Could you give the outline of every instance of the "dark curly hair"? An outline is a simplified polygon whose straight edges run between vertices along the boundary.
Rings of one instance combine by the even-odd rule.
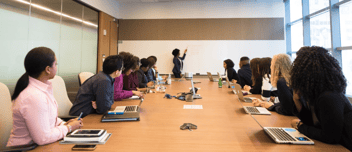
[[[178,53],[179,55],[180,50],[176,48],[176,49],[173,50],[172,53],[174,56],[175,57],[177,57]]]
[[[226,68],[229,69],[234,67],[235,66],[234,62],[230,59],[227,59],[223,61],[226,63]]]
[[[328,91],[341,92],[345,93],[346,89],[346,80],[344,76],[341,68],[338,61],[333,57],[329,54],[327,50],[321,47],[314,46],[312,47],[303,47],[297,52],[297,56],[293,64],[293,67],[290,73],[291,75],[291,79],[290,81],[292,89],[300,92],[301,96],[306,100],[313,105],[314,104],[314,100],[318,98],[323,92]]]
[[[252,80],[252,86],[256,85],[255,84],[255,80],[259,77],[260,77],[260,75],[258,71],[259,65],[261,59],[259,58],[252,58],[254,59],[250,60],[250,66],[252,74],[251,78]]]
[[[136,69],[136,66],[138,66],[138,62],[131,53],[127,52],[120,52],[119,55],[120,56],[123,58],[124,68],[125,69],[121,72],[126,73],[128,70],[133,69],[133,70]]]

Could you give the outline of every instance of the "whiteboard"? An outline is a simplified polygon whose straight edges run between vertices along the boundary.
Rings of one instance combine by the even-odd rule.
[[[118,46],[118,51],[120,52],[124,51],[129,52],[137,56],[141,59],[153,55],[157,57],[157,66],[160,74],[172,74],[173,65],[173,58],[172,51],[176,48],[180,49],[181,57],[186,47],[188,50],[184,63],[184,72],[199,73],[203,75],[210,71],[213,75],[217,72],[224,73],[223,61],[230,58],[235,64],[236,72],[239,68],[239,61],[242,56],[247,56],[251,59],[257,57],[271,57],[276,54],[282,53],[286,53],[286,45],[285,40],[235,40],[206,40],[184,41],[157,41],[123,41]]]

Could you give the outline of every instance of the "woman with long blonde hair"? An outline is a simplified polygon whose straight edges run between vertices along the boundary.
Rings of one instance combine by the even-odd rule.
[[[268,109],[268,110],[275,111],[280,114],[287,115],[293,115],[292,110],[293,104],[293,100],[292,89],[289,88],[290,76],[290,72],[292,68],[292,64],[291,57],[286,54],[278,54],[273,56],[273,58],[271,62],[271,78],[270,78],[272,86],[277,88],[278,99],[277,103],[269,102],[263,102],[259,100],[254,101],[253,103],[257,106],[259,105]]]

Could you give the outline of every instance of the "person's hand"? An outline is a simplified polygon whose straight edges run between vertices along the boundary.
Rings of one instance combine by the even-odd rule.
[[[67,125],[70,125],[72,130],[70,131],[73,131],[77,129],[81,129],[79,128],[83,127],[83,119],[78,120],[78,118],[73,119],[69,120],[69,124],[68,122]]]
[[[63,124],[66,125],[73,121],[78,120],[78,116],[77,118],[71,119],[69,120],[65,123]],[[79,119],[82,120],[83,123],[83,118]]]
[[[97,106],[96,101],[92,101],[92,105],[93,109],[97,109]]]
[[[163,78],[161,79],[166,80],[168,77],[168,75],[166,75],[161,77]]]
[[[253,105],[257,107],[261,105],[263,102],[259,99],[252,99],[252,101]]]
[[[274,102],[276,97],[272,96],[270,98],[270,102]]]
[[[132,91],[134,95],[136,95],[140,98],[144,98],[144,96],[142,92],[138,91]]]
[[[293,119],[291,122],[291,126],[296,129],[298,129],[297,125],[298,125],[301,120],[299,119]],[[302,121],[301,124],[303,124]]]
[[[244,91],[250,91],[251,87],[247,85],[246,84],[243,88]]]
[[[267,109],[274,105],[272,102],[263,102],[261,105],[261,107],[263,107]]]
[[[232,82],[232,83],[236,84],[234,83],[237,83],[237,80],[233,79]]]
[[[185,49],[184,54],[187,53],[187,49]]]
[[[181,79],[183,76],[183,74],[180,74]]]
[[[154,84],[154,82],[152,81],[148,82],[147,85],[148,87],[152,87]]]

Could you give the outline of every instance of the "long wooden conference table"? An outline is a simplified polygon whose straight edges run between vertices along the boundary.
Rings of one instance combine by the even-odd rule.
[[[218,88],[217,82],[211,82],[207,79],[196,79],[202,82],[194,85],[201,89],[197,92],[204,98],[189,102],[173,99],[163,98],[165,93],[153,93],[147,94],[144,101],[141,106],[140,121],[128,122],[101,122],[102,115],[92,114],[84,118],[84,125],[83,129],[106,129],[108,133],[112,133],[110,139],[103,145],[97,145],[96,151],[102,151],[106,152],[113,151],[125,152],[126,151],[160,152],[203,151],[222,151],[304,151],[349,151],[341,145],[334,145],[326,144],[314,139],[315,145],[301,145],[277,144],[268,136],[251,116],[245,113],[236,95],[228,87]],[[265,127],[290,127],[291,120],[297,118],[292,116],[285,116],[272,112],[272,115],[255,115],[254,117]],[[171,85],[167,85],[166,93],[175,95],[180,92],[188,92],[191,85],[190,81],[173,82]],[[66,145],[56,142],[51,144],[43,146],[38,146],[34,151],[71,151],[72,145]],[[112,109],[119,105],[138,105],[140,100],[125,100],[115,102]],[[180,126],[184,123],[193,123],[199,127],[193,131],[185,130],[180,130]],[[184,105],[202,105],[204,109],[183,109]],[[250,103],[243,103],[243,105],[253,105]]]

